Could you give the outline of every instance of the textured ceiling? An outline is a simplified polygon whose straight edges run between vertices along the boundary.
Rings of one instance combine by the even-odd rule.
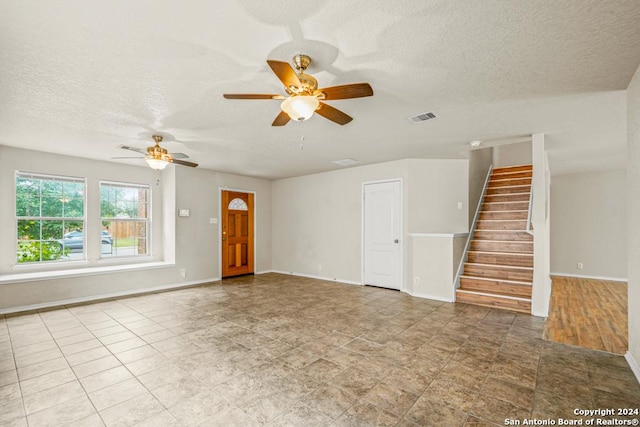
[[[170,151],[184,152],[204,168],[268,178],[288,177],[339,168],[330,161],[352,157],[366,164],[408,157],[449,158],[466,156],[469,141],[480,139],[489,145],[507,143],[537,132],[546,133],[553,174],[624,167],[626,140],[625,90],[640,61],[640,1],[608,0],[510,0],[422,1],[381,0],[273,1],[247,0],[224,1],[194,0],[78,1],[0,0],[0,144],[104,160],[127,154],[117,145],[147,146],[152,131],[166,132],[176,139],[166,144]],[[325,86],[367,81],[374,87],[374,97],[329,102],[354,117],[354,121],[341,127],[320,117],[278,128],[269,126],[279,110],[279,102],[223,100],[222,93],[283,93],[282,86],[266,65],[266,58],[288,61],[296,53],[307,53],[314,61],[308,70]],[[427,123],[413,124],[406,117],[433,110],[440,117]],[[119,160],[140,165],[140,160]]]

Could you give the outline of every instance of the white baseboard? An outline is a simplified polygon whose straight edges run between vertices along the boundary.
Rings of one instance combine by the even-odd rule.
[[[628,363],[638,382],[640,383],[640,367],[635,359],[628,350],[625,355],[625,359],[626,359]]]
[[[315,275],[301,273],[276,270],[272,270],[269,272],[302,277],[322,280],[335,282],[340,283],[356,285],[362,285],[362,283],[355,281],[344,279],[327,277]]]
[[[412,292],[404,291],[408,294],[414,297],[433,300],[451,303],[455,302],[455,298],[449,298],[436,295],[421,293]]]
[[[627,278],[610,277],[602,276],[596,276],[584,275],[565,273],[555,272],[550,273],[551,276],[561,276],[579,278],[599,280],[615,281],[624,282],[628,282]]]
[[[218,278],[211,278],[209,279],[185,282],[131,290],[81,297],[35,304],[24,306],[15,307],[0,309],[0,314],[10,314],[55,307],[73,304],[84,303],[113,298],[142,294],[159,291],[176,289],[200,285],[221,280]]]

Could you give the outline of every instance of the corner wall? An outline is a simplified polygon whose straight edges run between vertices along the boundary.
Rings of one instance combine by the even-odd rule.
[[[599,172],[554,176],[551,188],[551,273],[625,280],[627,275],[627,184],[626,171]],[[583,269],[577,269],[577,262],[583,263]]]
[[[640,265],[640,212],[640,83],[640,66],[634,76],[627,90],[627,118],[628,140],[628,153],[629,157],[627,173],[627,219],[628,267],[627,271],[628,283],[628,315],[629,349],[627,357],[639,381],[640,381]]]

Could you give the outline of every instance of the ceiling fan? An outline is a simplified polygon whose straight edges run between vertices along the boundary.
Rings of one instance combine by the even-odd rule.
[[[293,57],[293,62],[298,73],[286,62],[271,60],[267,60],[268,65],[284,85],[287,96],[276,94],[223,94],[225,99],[247,99],[284,100],[281,104],[281,111],[273,122],[271,126],[282,126],[287,124],[290,119],[301,121],[309,119],[314,112],[340,125],[345,125],[354,119],[341,111],[323,102],[333,100],[347,99],[372,96],[374,91],[368,83],[359,83],[323,88],[318,88],[318,81],[312,76],[304,72],[311,62],[311,58],[303,54],[299,54]]]
[[[118,148],[132,151],[145,155],[144,159],[150,168],[157,170],[162,170],[170,163],[191,167],[197,167],[198,164],[180,159],[188,158],[187,154],[179,153],[168,153],[167,149],[160,146],[160,143],[164,140],[163,136],[154,134],[152,137],[155,142],[155,145],[147,148],[146,151],[138,148],[125,145],[119,145]],[[122,159],[139,158],[141,157],[114,157],[111,159]]]

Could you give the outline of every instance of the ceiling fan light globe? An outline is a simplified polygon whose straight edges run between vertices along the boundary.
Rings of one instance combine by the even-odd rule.
[[[145,160],[149,167],[155,170],[161,170],[165,169],[169,162],[163,159],[145,158]]]
[[[281,108],[292,120],[303,121],[309,119],[313,114],[315,110],[319,107],[319,100],[314,96],[300,95],[298,96],[292,96],[284,100],[281,104]]]

